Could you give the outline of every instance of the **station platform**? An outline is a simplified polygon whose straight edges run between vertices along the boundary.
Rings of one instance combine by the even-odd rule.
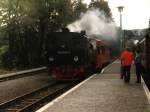
[[[134,67],[132,67],[131,71],[131,78],[130,83],[124,83],[124,82],[120,77],[120,64],[119,60],[117,60],[105,68],[100,74],[96,74],[91,77],[85,81],[81,83],[69,91],[65,93],[59,97],[43,107],[36,112],[150,112],[149,92],[146,93],[143,86],[144,86],[144,82],[140,83],[142,84],[136,83],[136,79]]]

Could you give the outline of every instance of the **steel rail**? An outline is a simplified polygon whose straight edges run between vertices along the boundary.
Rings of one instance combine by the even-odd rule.
[[[1,104],[0,105],[0,112],[24,112],[31,109],[32,108],[36,105],[39,104],[47,99],[51,99],[58,95],[62,93],[63,90],[69,88],[68,84],[64,84],[55,82],[55,83],[45,86],[32,92],[28,93],[16,98]]]
[[[50,101],[61,94],[67,89],[71,86],[66,85],[68,86],[65,86],[58,88],[51,93],[50,93],[42,98],[36,101],[22,109],[16,112],[30,112],[34,110],[34,107],[35,109],[37,105],[41,105],[46,101]]]

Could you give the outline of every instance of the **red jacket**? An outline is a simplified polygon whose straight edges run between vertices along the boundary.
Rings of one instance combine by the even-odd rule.
[[[133,53],[129,51],[125,51],[121,53],[121,62],[122,66],[126,66],[131,65],[134,58]]]

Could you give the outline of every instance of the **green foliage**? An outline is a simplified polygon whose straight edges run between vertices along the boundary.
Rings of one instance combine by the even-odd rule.
[[[2,27],[0,27],[0,47],[5,46],[3,45],[8,45],[8,40],[7,36],[6,27],[4,26]]]
[[[82,3],[82,0],[76,0],[78,1],[74,1],[74,13],[75,19],[79,19],[81,14],[81,13],[85,13],[86,12],[88,8],[87,9],[87,5]]]
[[[99,9],[99,10],[104,12],[104,13],[107,18],[108,20],[109,18],[112,22],[112,16],[111,11],[108,5],[108,2],[103,0],[92,0],[90,4],[89,3],[89,8],[94,8]]]
[[[65,27],[70,22],[74,21],[73,17],[73,6],[71,1],[69,0],[1,0],[0,3],[0,27],[1,25],[0,32],[0,40],[2,40],[0,43],[0,48],[4,45],[8,45],[9,46],[7,51],[6,52],[1,54],[1,59],[3,63],[7,63],[4,65],[17,66],[35,66],[43,64],[44,56],[43,58],[44,50],[44,43],[47,32],[54,31],[61,29],[61,27]]]
[[[8,46],[6,45],[1,47],[0,48],[0,55],[5,53],[8,49]]]
[[[5,46],[0,47],[0,65],[4,64],[3,63],[3,57],[8,50],[8,46],[7,45]]]

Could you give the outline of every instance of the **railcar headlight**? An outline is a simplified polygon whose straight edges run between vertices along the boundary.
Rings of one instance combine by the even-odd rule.
[[[51,62],[55,60],[54,59],[53,57],[49,57],[49,61]]]
[[[75,56],[74,59],[75,63],[76,62],[79,60],[78,56]]]

